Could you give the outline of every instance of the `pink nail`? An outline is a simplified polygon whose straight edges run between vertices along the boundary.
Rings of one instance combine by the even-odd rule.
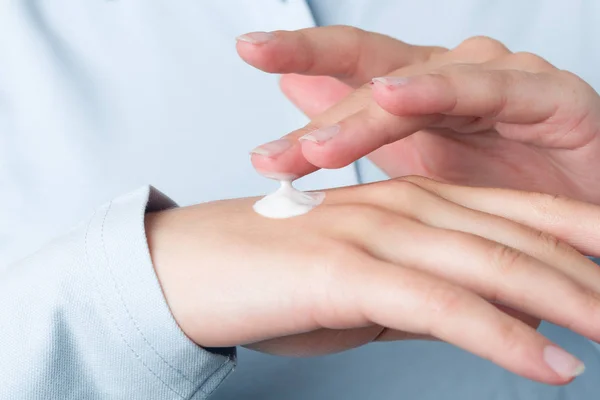
[[[409,78],[405,77],[378,77],[372,79],[372,83],[375,84],[380,84],[385,86],[389,88],[394,88],[399,86],[406,85],[410,80]]]
[[[322,144],[330,140],[338,134],[341,128],[339,125],[333,125],[318,129],[307,134],[299,138],[299,140],[303,140],[310,141],[315,143]]]
[[[275,157],[281,154],[287,150],[292,147],[292,142],[284,138],[285,139],[280,139],[270,142],[264,144],[254,149],[249,153],[256,154],[268,157]]]
[[[585,365],[578,359],[560,348],[553,346],[545,346],[543,353],[543,357],[548,366],[564,379],[569,379],[581,375],[585,369]]]
[[[253,33],[248,33],[237,37],[236,40],[246,42],[252,44],[258,45],[259,44],[263,44],[273,39],[276,36],[270,32],[251,32]]]

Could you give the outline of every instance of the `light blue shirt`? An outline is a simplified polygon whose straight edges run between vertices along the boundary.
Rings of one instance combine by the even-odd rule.
[[[143,210],[169,207],[173,204],[144,185],[151,183],[182,205],[218,199],[261,194],[271,190],[274,184],[258,176],[248,161],[247,150],[305,124],[306,120],[278,91],[277,78],[252,69],[239,60],[233,48],[235,35],[254,30],[294,29],[321,24],[349,24],[395,36],[410,43],[454,46],[469,35],[486,34],[502,40],[513,50],[526,50],[541,54],[561,68],[570,69],[600,88],[600,53],[592,51],[600,34],[600,3],[593,1],[492,1],[315,0],[310,5],[300,0],[225,0],[218,2],[183,0],[57,1],[12,0],[0,3],[0,264],[7,264],[43,248],[0,274],[0,399],[202,399],[214,391],[213,399],[515,399],[534,400],[596,399],[600,394],[600,358],[594,344],[564,329],[544,324],[542,332],[586,362],[587,372],[567,387],[552,387],[525,380],[444,343],[412,342],[375,344],[341,354],[308,359],[269,356],[239,349],[237,371],[221,384],[233,367],[233,353],[219,354],[196,347],[179,331],[164,301],[147,252],[143,227]],[[383,178],[373,166],[364,160],[355,167],[315,173],[299,183],[304,189],[338,186]]]

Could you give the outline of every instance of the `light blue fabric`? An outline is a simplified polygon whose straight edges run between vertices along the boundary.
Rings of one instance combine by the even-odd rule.
[[[600,395],[600,355],[598,346],[567,330],[544,322],[539,331],[583,359],[587,369],[585,374],[567,387],[553,387],[529,381],[502,370],[494,365],[446,344],[423,342],[388,344],[373,344],[350,352],[307,360],[270,357],[240,350],[241,369],[216,392],[215,399],[230,400],[239,398],[242,393],[253,399],[384,399],[390,398],[430,400],[446,399],[453,400],[489,399],[500,400],[560,400],[597,399]],[[444,26],[443,22],[425,22],[427,17],[452,19],[450,13],[445,13],[447,8],[461,9],[457,2],[410,2],[361,0],[362,7],[341,7],[338,0],[307,0],[319,25],[348,24],[390,34],[416,44],[439,44],[453,47],[461,40],[471,35],[486,34],[502,40],[514,49],[532,51],[562,62],[600,88],[600,74],[592,68],[600,59],[596,54],[590,54],[590,62],[585,65],[573,63],[568,54],[574,45],[568,41],[569,35],[558,35],[556,42],[564,44],[560,49],[527,44],[527,38],[517,34],[507,35],[501,24],[515,24],[512,19],[494,18],[494,9],[502,8],[499,4],[479,2],[476,15],[464,14],[470,19],[458,30],[467,30],[469,25],[477,28],[463,36],[435,35],[440,32],[433,27]],[[549,7],[547,2],[534,1],[517,4],[510,2],[511,10],[500,15],[524,21],[517,29],[531,30],[532,14]],[[422,24],[428,26],[434,40],[419,38],[416,28],[412,33],[413,39],[399,35],[391,25],[382,24],[380,15],[387,13],[389,19],[396,20],[402,32],[410,32],[410,24]],[[362,182],[372,182],[386,179],[386,175],[365,158],[357,163]],[[580,40],[575,45],[579,50],[589,38],[575,34]],[[399,5],[397,14],[390,14],[388,5],[393,2]],[[595,7],[590,1],[579,3],[581,10]],[[557,2],[552,5],[559,8],[573,6],[568,2]],[[548,36],[548,31],[538,26],[540,36]],[[254,366],[251,372],[243,367],[246,361]],[[494,26],[478,27],[492,20]],[[409,14],[419,14],[421,10],[428,10],[416,18]],[[581,35],[586,35],[587,28],[581,27]],[[561,10],[555,10],[557,19]],[[257,383],[257,375],[263,377]],[[598,14],[589,16],[593,20]]]
[[[248,31],[301,28],[316,24],[305,1],[297,0],[226,0],[222,1],[170,0],[89,1],[64,0],[14,0],[0,3],[0,262],[3,266],[38,249],[53,237],[59,237],[33,256],[3,272],[0,278],[0,399],[176,399],[209,394],[231,368],[232,360],[197,348],[182,335],[171,318],[150,263],[144,239],[142,219],[149,189],[143,189],[113,202],[87,217],[98,205],[150,182],[182,204],[265,193],[276,186],[256,174],[247,158],[248,149],[302,126],[307,120],[278,90],[277,78],[249,68],[235,55],[233,37]],[[561,389],[526,381],[446,344],[418,342],[376,344],[342,354],[303,360],[263,355],[240,349],[238,370],[212,396],[216,399],[415,399],[582,400],[598,398],[600,363],[594,344],[566,330],[545,324],[541,331],[583,359],[589,370],[572,384]],[[600,87],[600,53],[592,51],[600,34],[600,3],[595,1],[557,2],[510,0],[504,2],[384,0],[313,0],[316,21],[323,24],[343,23],[382,32],[413,43],[453,46],[470,35],[487,34],[505,42],[513,49],[534,51]],[[298,183],[303,188],[321,188],[358,183],[354,168],[315,173]],[[385,178],[370,163],[361,160],[359,174],[366,182]],[[84,219],[87,223],[68,233],[67,228]],[[171,206],[164,198],[157,203],[157,207]]]
[[[228,356],[211,353],[197,346],[186,337],[175,322],[165,302],[148,253],[144,229],[144,213],[173,207],[174,203],[155,190],[145,187],[102,206],[85,222],[47,247],[0,274],[0,340],[2,347],[0,362],[0,398],[10,400],[33,399],[87,400],[132,399],[205,399],[233,369],[235,358],[233,350]]]

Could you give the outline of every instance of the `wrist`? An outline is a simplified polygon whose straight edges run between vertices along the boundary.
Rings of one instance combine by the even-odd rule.
[[[145,221],[145,228],[148,247],[153,266],[157,277],[165,300],[175,321],[186,335],[195,342],[193,335],[188,326],[184,304],[177,295],[178,289],[178,282],[181,278],[177,275],[177,266],[181,264],[183,258],[188,258],[190,255],[182,254],[177,245],[176,234],[177,230],[176,228],[177,220],[172,216],[178,210],[166,210],[168,211],[153,212],[146,214]]]
[[[220,223],[219,214],[214,208],[215,203],[206,203],[200,205],[146,214],[145,222],[147,241],[152,262],[166,302],[174,319],[185,335],[197,344],[206,348],[229,347],[238,343],[227,339],[231,332],[227,331],[219,321],[224,313],[222,298],[223,289],[230,285],[220,269],[214,267],[222,252],[214,242],[215,232],[214,223]]]

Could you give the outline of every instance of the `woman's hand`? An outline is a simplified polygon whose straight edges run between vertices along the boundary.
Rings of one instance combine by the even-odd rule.
[[[306,174],[318,168],[340,168],[369,153],[371,159],[392,177],[415,174],[472,186],[493,186],[556,193],[596,203],[600,203],[600,137],[600,97],[591,87],[574,75],[556,68],[538,56],[526,53],[512,53],[498,41],[483,37],[470,38],[452,50],[435,47],[412,46],[386,36],[347,27],[324,27],[289,32],[277,31],[259,42],[246,41],[250,36],[244,36],[238,43],[238,53],[250,64],[267,72],[304,74],[283,76],[282,86],[285,93],[313,119],[308,125],[285,136],[283,140],[256,148],[252,160],[258,171]]]
[[[600,268],[574,249],[537,229],[543,229],[591,254],[600,252],[591,245],[599,240],[600,208],[537,194],[451,186],[424,179],[410,178],[328,191],[324,204],[305,215],[283,220],[268,219],[255,214],[251,206],[255,199],[226,200],[147,215],[147,235],[155,268],[173,315],[185,333],[198,344],[209,347],[241,345],[276,354],[309,355],[341,351],[373,341],[428,336],[450,342],[528,378],[552,384],[564,384],[582,371],[580,362],[557,347],[533,329],[539,318],[564,326],[594,340],[600,340]]]

